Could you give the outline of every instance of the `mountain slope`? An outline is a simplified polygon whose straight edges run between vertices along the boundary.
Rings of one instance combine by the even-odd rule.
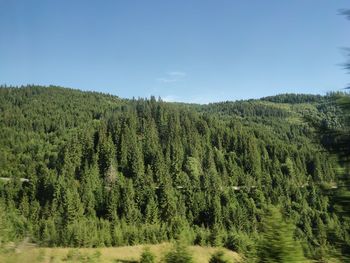
[[[336,163],[314,139],[312,128],[304,118],[312,118],[326,125],[339,125],[336,109],[327,97],[286,95],[254,100],[201,105],[168,103],[152,98],[148,99],[128,100],[109,95],[54,87],[27,86],[20,88],[0,87],[0,177],[11,178],[0,182],[0,210],[7,212],[3,221],[7,228],[1,232],[9,240],[29,236],[40,244],[52,246],[105,246],[145,243],[157,243],[181,236],[194,244],[223,245],[236,251],[253,253],[250,244],[259,238],[260,221],[269,205],[280,206],[285,216],[296,226],[295,237],[302,241],[306,255],[310,257],[318,257],[331,246],[329,241],[333,232],[345,236],[347,231],[341,225],[330,204],[328,185],[336,184],[335,171]],[[26,178],[30,182],[21,182],[18,178]]]

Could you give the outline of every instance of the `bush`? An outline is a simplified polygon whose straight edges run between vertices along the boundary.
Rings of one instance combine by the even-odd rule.
[[[186,246],[179,242],[178,241],[175,245],[173,250],[169,252],[165,255],[164,262],[169,263],[193,263],[193,259],[192,256],[187,249]]]
[[[211,230],[210,241],[210,245],[218,247],[223,246],[226,240],[226,234],[222,227],[218,225],[214,225],[213,229]]]
[[[211,257],[209,261],[209,263],[229,263],[229,260],[224,256],[224,252],[219,250],[220,251],[215,252]]]
[[[246,256],[252,256],[256,254],[256,246],[254,240],[247,234],[243,232],[231,232],[229,234],[225,244],[225,247],[233,251],[235,251]]]
[[[155,256],[150,250],[147,246],[143,251],[141,255],[140,262],[141,263],[154,263],[155,261]]]
[[[195,232],[196,234],[194,242],[195,245],[206,246],[209,244],[210,232],[211,231],[207,229],[202,227],[197,227],[196,225]]]
[[[267,262],[272,263],[277,263],[281,262],[286,263],[297,263],[306,262],[303,253],[302,248],[299,242],[294,239],[293,235],[295,227],[291,223],[285,222],[280,211],[276,208],[270,207],[267,215],[263,222],[263,226],[262,239],[259,244],[258,249],[259,263],[263,263]]]

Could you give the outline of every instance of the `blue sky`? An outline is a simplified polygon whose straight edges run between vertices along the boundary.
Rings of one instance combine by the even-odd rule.
[[[295,0],[291,1],[269,0],[160,0],[71,1],[0,0],[0,83],[10,85],[34,84],[53,85],[106,92],[123,97],[147,97],[151,95],[160,96],[165,100],[204,103],[227,100],[254,98],[286,92],[323,94],[329,91],[340,90],[346,86],[350,78],[341,65],[347,59],[342,48],[350,46],[350,22],[338,14],[339,9],[350,8],[349,0]]]

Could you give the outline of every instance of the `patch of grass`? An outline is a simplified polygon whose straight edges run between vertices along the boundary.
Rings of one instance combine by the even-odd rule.
[[[41,249],[38,250],[38,255],[36,259],[36,262],[43,262],[45,258],[45,252],[46,254],[45,250]]]
[[[68,251],[67,256],[62,260],[69,262],[74,262],[91,263],[100,262],[101,252],[97,251],[99,250],[93,252],[95,253],[82,253],[82,251],[78,249],[72,249]]]
[[[19,262],[24,263],[70,263],[74,262],[97,263],[114,263],[118,262],[127,263],[135,263],[139,261],[145,248],[148,247],[150,252],[155,256],[155,263],[159,262],[164,258],[165,254],[172,249],[172,244],[168,243],[161,243],[163,244],[151,245],[140,245],[119,247],[97,248],[81,248],[77,249],[67,248],[41,248],[37,247],[23,248],[20,252],[10,249],[5,252],[0,252],[0,263],[15,263]],[[187,251],[192,255],[194,263],[208,263],[210,258],[218,249],[218,248],[200,246],[189,246]],[[240,256],[235,252],[225,249],[220,249],[224,252],[230,263],[240,262]]]

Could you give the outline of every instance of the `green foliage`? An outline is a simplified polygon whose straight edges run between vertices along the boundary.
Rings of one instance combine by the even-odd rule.
[[[339,162],[339,167],[337,170],[337,184],[330,187],[334,191],[328,191],[332,208],[342,222],[342,228],[349,229],[350,223],[350,179],[349,175],[350,167],[350,105],[350,97],[349,93],[336,93],[333,97],[335,103],[339,106],[341,113],[342,127],[326,127],[319,125],[317,126],[321,141],[328,150],[338,158]],[[348,231],[343,234],[341,234],[336,226],[332,226],[331,233],[329,239],[334,244],[338,251],[336,254],[344,261],[350,261],[350,236]],[[323,258],[326,253],[327,255],[327,247],[323,245],[326,241],[324,240],[321,247],[317,250],[320,258]],[[323,222],[321,222],[320,226],[324,229]]]
[[[326,251],[332,245],[332,229],[336,229],[336,236],[346,241],[349,224],[342,224],[335,217],[326,185],[334,185],[336,178],[334,170],[337,162],[319,145],[314,142],[312,126],[302,121],[306,115],[331,127],[341,123],[337,115],[337,108],[328,96],[322,97],[285,95],[269,99],[217,103],[206,105],[192,105],[168,103],[153,98],[125,100],[110,95],[53,87],[26,86],[18,88],[0,87],[0,178],[0,212],[7,215],[0,219],[1,242],[14,241],[27,237],[43,246],[61,246],[90,247],[156,243],[178,239],[187,244],[225,246],[247,255],[255,255],[255,245],[264,208],[270,204],[282,206],[283,213],[297,225],[298,238],[307,244],[308,256],[316,258],[320,254],[315,248],[322,244]]]
[[[282,94],[275,96],[271,96],[263,98],[261,99],[264,100],[279,103],[289,103],[293,104],[300,103],[307,103],[318,102],[322,101],[323,97],[321,95],[301,94],[295,94],[292,93],[288,94]]]
[[[141,263],[154,263],[155,261],[155,256],[150,250],[147,246],[143,251],[141,255],[140,262]]]
[[[243,232],[238,232],[233,231],[229,232],[227,240],[225,244],[225,247],[232,250],[242,254],[249,258],[254,258],[256,255],[256,242],[253,237],[251,237],[247,234]]]
[[[164,258],[164,262],[167,263],[193,263],[193,259],[186,246],[183,244],[179,242],[177,242],[174,246],[172,250],[167,253]]]
[[[67,262],[74,262],[91,263],[95,263],[99,262],[99,258],[101,257],[101,252],[97,251],[91,255],[83,254],[82,252],[77,249],[72,249],[70,250],[69,250],[66,256],[63,260]]]
[[[209,261],[209,263],[229,263],[230,261],[226,258],[225,257],[224,252],[220,250],[216,252],[211,256],[211,257]]]
[[[300,263],[306,261],[303,254],[302,248],[299,242],[294,240],[293,234],[294,232],[294,228],[292,224],[284,221],[281,214],[277,208],[270,208],[267,216],[264,220],[262,238],[258,247],[258,262],[265,263],[269,262],[270,263],[293,263],[291,262]]]

